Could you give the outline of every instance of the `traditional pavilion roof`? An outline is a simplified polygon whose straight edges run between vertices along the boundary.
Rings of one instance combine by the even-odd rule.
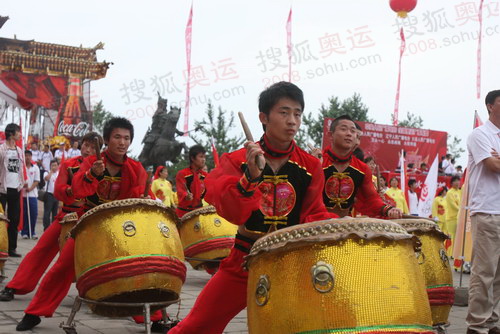
[[[46,74],[54,76],[68,76],[94,80],[104,78],[111,62],[97,62],[96,50],[102,49],[104,44],[100,42],[94,48],[87,48],[48,43],[37,42],[33,40],[26,41],[16,39],[0,38],[0,69],[8,71],[20,71],[24,73]]]

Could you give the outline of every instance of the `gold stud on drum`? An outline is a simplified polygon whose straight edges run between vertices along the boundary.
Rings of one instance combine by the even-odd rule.
[[[194,225],[194,231],[196,232],[200,231],[201,227],[201,224],[198,220]]]
[[[131,221],[125,221],[123,224],[123,230],[125,235],[129,237],[131,237],[135,235],[136,233],[136,229],[135,224]]]
[[[255,293],[255,297],[256,303],[259,306],[264,306],[267,302],[269,299],[269,295],[270,283],[268,275],[261,275],[259,278],[257,286]]]
[[[158,225],[158,227],[161,233],[165,238],[169,238],[170,236],[170,230],[164,222],[159,222]]]
[[[442,247],[439,252],[440,257],[444,265],[447,266],[449,265],[449,259],[447,255],[445,250]]]
[[[315,290],[321,293],[325,293],[329,292],[333,289],[334,285],[334,278],[333,267],[329,264],[322,261],[318,261],[315,265],[312,266],[311,270],[312,282]]]
[[[220,227],[221,225],[221,220],[219,218],[215,218],[214,220],[214,224],[216,227]]]

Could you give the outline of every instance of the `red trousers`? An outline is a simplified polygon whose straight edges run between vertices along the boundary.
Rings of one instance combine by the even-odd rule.
[[[248,274],[242,267],[243,259],[248,254],[237,249],[232,248],[230,255],[222,261],[218,272],[211,278],[198,297],[193,307],[188,315],[176,326],[169,331],[169,334],[175,334],[179,333],[188,334],[196,333],[213,334],[217,334],[222,333],[227,324],[242,310],[246,307],[246,297]]]
[[[74,264],[74,248],[75,242],[73,238],[69,238],[66,243],[59,257],[56,262],[46,274],[42,280],[38,289],[34,297],[25,311],[25,313],[40,316],[51,317],[64,298],[67,294],[75,277]]]
[[[5,287],[15,289],[15,294],[23,295],[31,292],[34,290],[40,279],[56,255],[59,251],[59,245],[58,240],[61,229],[61,224],[58,222],[67,214],[60,211],[52,223],[42,235],[32,250],[24,257],[15,273],[13,279]]]

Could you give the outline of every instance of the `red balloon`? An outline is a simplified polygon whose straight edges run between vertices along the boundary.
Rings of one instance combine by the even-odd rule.
[[[390,0],[389,2],[391,9],[397,13],[399,17],[403,18],[407,17],[407,13],[412,11],[416,6],[417,4],[417,0]]]

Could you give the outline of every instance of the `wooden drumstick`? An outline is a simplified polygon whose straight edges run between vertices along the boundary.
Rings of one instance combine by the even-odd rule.
[[[379,194],[381,190],[380,179],[381,175],[380,172],[379,167],[380,166],[376,165],[377,181],[377,191]]]
[[[97,137],[94,139],[96,155],[96,160],[102,160],[101,152],[100,147],[101,149],[101,146],[99,142],[99,140]]]
[[[309,143],[307,143],[307,145],[312,155],[312,151],[315,150],[315,147],[313,146]],[[322,158],[322,154],[319,154],[317,158],[320,159]]]
[[[238,115],[245,134],[247,140],[251,142],[254,142],[254,140],[250,130],[247,123],[246,122],[244,116],[242,112],[238,112]],[[265,165],[265,161],[264,156],[260,155],[256,157],[256,162],[257,166],[261,171],[264,169]]]
[[[152,170],[148,170],[147,173],[147,178],[144,193],[144,197],[147,197],[149,193],[150,188],[152,183]]]

